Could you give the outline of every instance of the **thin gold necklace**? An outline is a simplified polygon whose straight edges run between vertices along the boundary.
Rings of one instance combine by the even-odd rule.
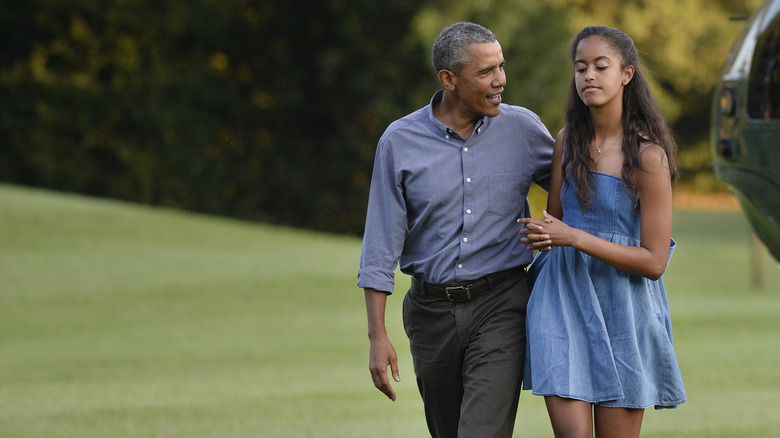
[[[615,136],[608,141],[602,143],[602,147],[605,144],[609,144],[609,147],[604,150],[603,153],[606,154],[614,145],[614,140],[616,140],[619,136],[623,134],[623,130],[621,128],[621,131]],[[602,151],[599,146],[596,146],[598,157],[599,158],[594,158],[591,154],[591,158],[594,162],[594,164],[599,162],[598,161],[605,155],[602,155]]]

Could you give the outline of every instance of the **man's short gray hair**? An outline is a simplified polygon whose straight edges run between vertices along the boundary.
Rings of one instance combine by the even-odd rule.
[[[478,24],[467,22],[458,22],[444,29],[439,35],[433,44],[432,55],[433,66],[437,74],[442,70],[449,70],[459,75],[462,68],[471,60],[468,49],[469,45],[476,43],[491,43],[497,41],[495,35],[488,29]]]

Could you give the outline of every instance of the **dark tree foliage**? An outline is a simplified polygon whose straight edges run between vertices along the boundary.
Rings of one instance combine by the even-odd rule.
[[[424,103],[419,96],[429,97],[435,87],[426,47],[410,38],[410,21],[425,1],[320,0],[316,1],[210,0],[37,0],[7,4],[0,18],[0,135],[0,181],[70,191],[340,233],[360,234],[376,142],[387,123]]]

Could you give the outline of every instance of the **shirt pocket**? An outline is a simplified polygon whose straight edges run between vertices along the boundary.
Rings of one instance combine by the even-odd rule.
[[[522,210],[524,203],[524,195],[522,191],[523,179],[523,175],[516,173],[510,174],[498,174],[489,176],[489,204],[488,211],[494,214],[504,216]]]

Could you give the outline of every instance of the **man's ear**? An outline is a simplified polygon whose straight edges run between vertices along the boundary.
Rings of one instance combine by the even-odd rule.
[[[444,69],[439,72],[437,76],[441,84],[443,89],[450,91],[453,90],[457,81],[457,76],[453,72],[449,70]]]

